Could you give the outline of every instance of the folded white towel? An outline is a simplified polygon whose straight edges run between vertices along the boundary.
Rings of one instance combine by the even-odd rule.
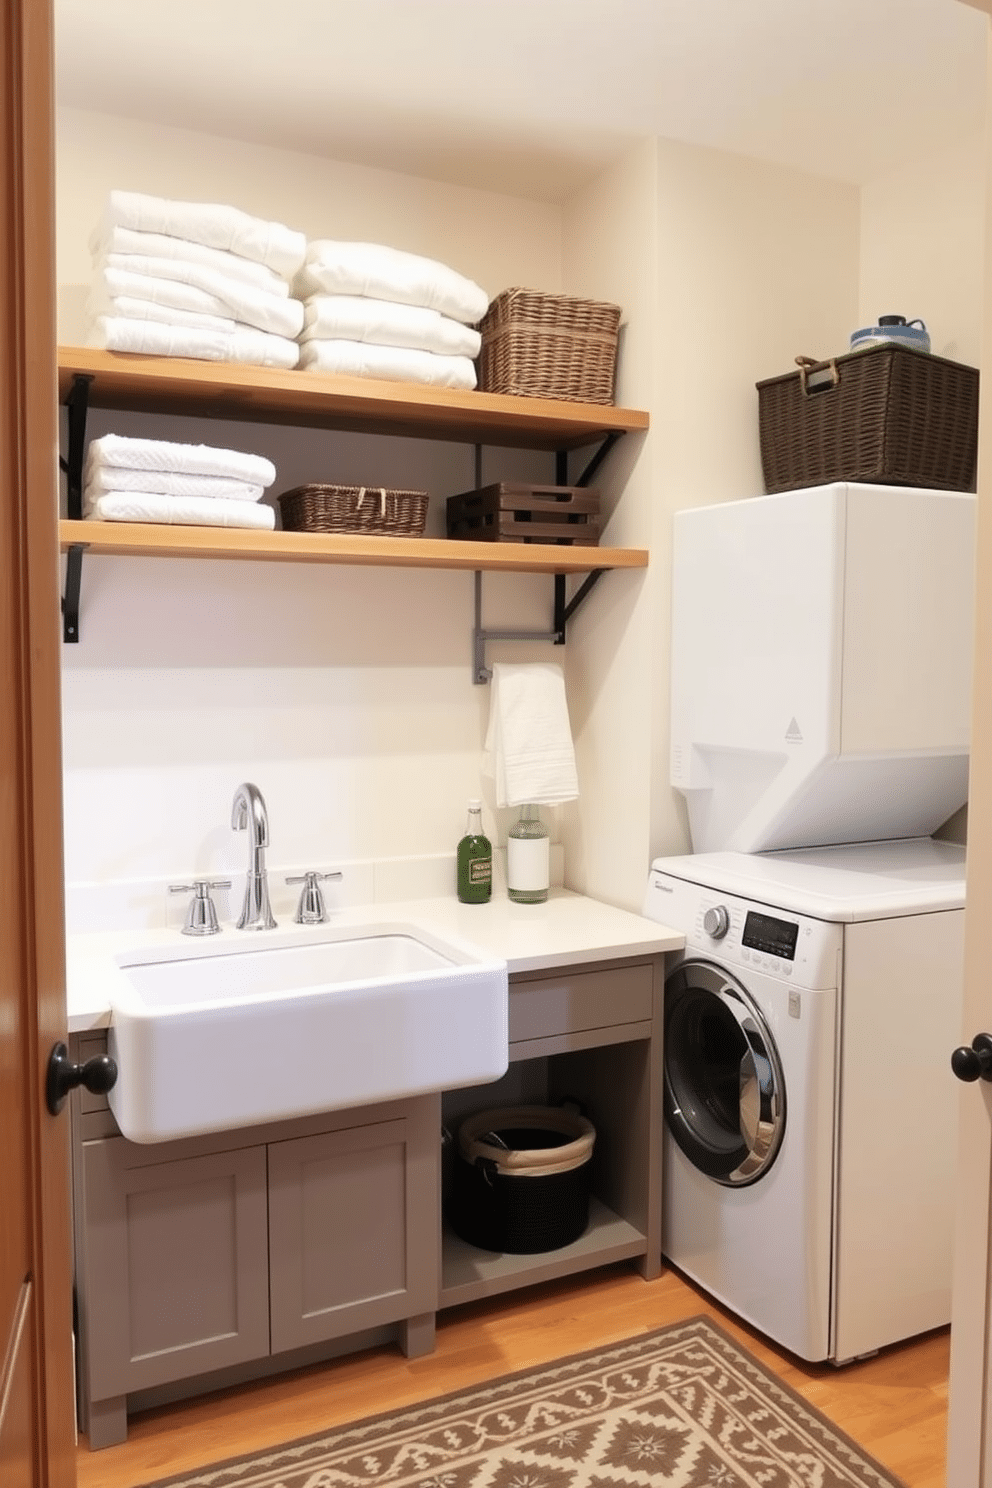
[[[107,494],[97,498],[88,516],[89,520],[117,521],[274,530],[275,512],[271,506],[209,498],[182,498],[129,492]]]
[[[101,220],[94,233],[96,242],[104,240],[114,226],[162,234],[225,250],[266,265],[289,279],[304,262],[306,243],[304,235],[281,224],[256,218],[235,207],[221,204],[175,201],[135,192],[111,190]]]
[[[484,771],[495,779],[496,806],[560,803],[578,797],[578,784],[562,668],[554,664],[497,665],[493,666],[489,722],[485,744]]]
[[[305,369],[342,375],[396,381],[405,381],[470,390],[477,386],[475,364],[466,357],[442,356],[434,353],[405,348],[396,348],[346,340],[311,340],[301,343],[299,350],[299,366]]]
[[[300,342],[315,339],[343,339],[395,347],[411,348],[440,354],[477,357],[482,341],[479,332],[437,311],[423,307],[352,295],[315,295],[306,301],[304,308],[304,328],[299,337]]]
[[[102,495],[123,492],[176,497],[193,497],[257,502],[263,497],[265,488],[259,484],[251,484],[221,476],[216,476],[112,467],[87,468],[84,478],[83,495],[83,510],[87,513],[92,502]]]
[[[215,249],[190,240],[113,225],[102,238],[97,231],[90,238],[90,250],[95,262],[111,253],[123,253],[155,258],[177,259],[199,264],[268,292],[285,297],[289,295],[289,280],[267,266],[222,249]]]
[[[377,244],[316,240],[307,244],[305,265],[294,280],[295,291],[301,300],[320,293],[358,295],[430,308],[463,323],[473,324],[482,318],[488,308],[490,298],[479,285],[440,262]]]
[[[113,271],[191,287],[213,297],[219,307],[216,313],[228,314],[241,323],[291,339],[298,335],[303,326],[304,312],[300,301],[275,295],[218,272],[213,268],[178,259],[150,258],[132,254],[112,253],[95,265],[97,277]]]
[[[89,441],[84,471],[87,475],[99,469],[120,468],[135,471],[168,472],[228,477],[232,479],[267,486],[274,482],[276,475],[275,465],[265,457],[253,453],[211,446],[149,439],[109,433]]]
[[[299,357],[299,348],[296,342],[252,328],[240,328],[233,332],[206,331],[120,317],[99,316],[90,324],[85,345],[115,351],[166,357],[177,357],[290,369],[296,367]]]
[[[134,297],[167,308],[233,318],[225,302],[195,286],[187,285],[180,282],[109,267],[104,267],[94,278],[91,295],[98,298],[102,291],[113,298]]]
[[[100,279],[91,289],[86,305],[86,314],[91,321],[100,315],[150,321],[201,330],[235,331],[239,324],[231,317],[157,304],[151,301],[126,295],[110,295],[104,281]]]

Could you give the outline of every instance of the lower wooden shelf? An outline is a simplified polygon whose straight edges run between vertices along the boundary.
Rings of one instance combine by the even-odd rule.
[[[441,1309],[495,1295],[525,1285],[533,1284],[645,1254],[647,1250],[646,1236],[592,1196],[588,1228],[576,1241],[552,1251],[519,1255],[495,1253],[480,1249],[463,1240],[445,1224],[442,1239],[442,1276],[439,1303]]]
[[[223,528],[63,519],[59,525],[61,550],[80,545],[91,554],[140,557],[205,558],[453,569],[561,573],[587,573],[595,569],[640,568],[648,566],[647,550],[576,545],[482,542],[455,539],[307,533]]]

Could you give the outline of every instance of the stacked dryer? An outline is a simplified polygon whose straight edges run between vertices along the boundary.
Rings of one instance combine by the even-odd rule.
[[[843,483],[686,511],[675,517],[671,779],[686,799],[693,853],[652,864],[644,913],[684,932],[687,941],[666,985],[663,1252],[672,1263],[753,1325],[804,1358],[846,1360],[949,1321],[956,1097],[948,1053],[960,1040],[965,849],[930,837],[967,799],[973,609],[974,497],[961,493]]]

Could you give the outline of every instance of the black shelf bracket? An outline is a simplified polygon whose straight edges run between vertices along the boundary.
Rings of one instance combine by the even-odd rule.
[[[492,679],[492,669],[486,666],[485,647],[488,641],[522,640],[565,645],[567,623],[592,590],[605,571],[601,568],[592,568],[570,600],[566,600],[566,577],[564,573],[554,574],[553,629],[546,631],[532,631],[483,628],[481,620],[482,600],[482,572],[476,570],[474,578],[473,683],[487,684]],[[587,486],[622,435],[622,431],[612,431],[606,435],[575,481],[568,482],[568,450],[555,450],[555,482],[559,485]],[[476,486],[482,486],[481,446],[475,445]]]
[[[65,590],[62,599],[63,643],[76,643],[79,638],[79,602],[81,579],[82,556],[87,544],[74,543],[68,547],[65,580]]]
[[[67,518],[79,521],[82,517],[82,491],[86,425],[89,402],[89,386],[93,379],[90,374],[75,374],[65,400],[68,414],[68,449],[66,458],[60,458],[60,464],[67,477]],[[74,643],[79,641],[79,605],[82,559],[86,544],[73,544],[68,548],[64,596],[62,597],[63,643]]]
[[[482,571],[474,572],[474,604],[475,622],[473,630],[473,683],[486,684],[492,679],[492,669],[486,666],[485,647],[488,641],[521,640],[565,645],[567,623],[602,575],[605,569],[592,569],[570,600],[566,602],[565,574],[554,574],[554,605],[553,628],[545,631],[483,628],[481,621],[482,599]]]

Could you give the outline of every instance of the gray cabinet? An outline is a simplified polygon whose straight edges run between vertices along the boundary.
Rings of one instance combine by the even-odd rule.
[[[490,1085],[434,1096],[178,1142],[141,1146],[121,1137],[105,1099],[77,1089],[71,1096],[80,1419],[93,1448],[125,1439],[128,1412],[394,1339],[409,1356],[432,1350],[436,1310],[621,1260],[635,1261],[645,1278],[658,1275],[661,1264],[661,1194],[663,957],[641,955],[510,977],[508,1074]],[[577,1241],[547,1253],[507,1256],[479,1250],[441,1224],[441,1129],[484,1107],[577,1100],[596,1127],[588,1229]],[[104,1032],[72,1036],[72,1058],[81,1062],[106,1048]]]
[[[461,1118],[482,1108],[576,1101],[597,1130],[590,1172],[590,1220],[581,1238],[557,1250],[538,1254],[506,1255],[478,1249],[444,1226],[440,1307],[460,1304],[620,1260],[635,1260],[646,1279],[659,1275],[661,1266],[662,1049],[664,958],[651,955],[510,977],[509,1016],[510,1066],[506,1077],[494,1084],[446,1095],[443,1110],[445,1125],[453,1135]]]
[[[345,1347],[395,1337],[408,1355],[431,1350],[437,1301],[438,1099],[431,1097],[191,1140],[151,1145],[132,1144],[118,1133],[106,1102],[83,1091],[73,1096],[73,1162],[78,1371],[82,1426],[94,1448],[126,1439],[128,1410],[340,1352]],[[104,1034],[78,1037],[73,1057],[85,1059],[104,1046]]]

